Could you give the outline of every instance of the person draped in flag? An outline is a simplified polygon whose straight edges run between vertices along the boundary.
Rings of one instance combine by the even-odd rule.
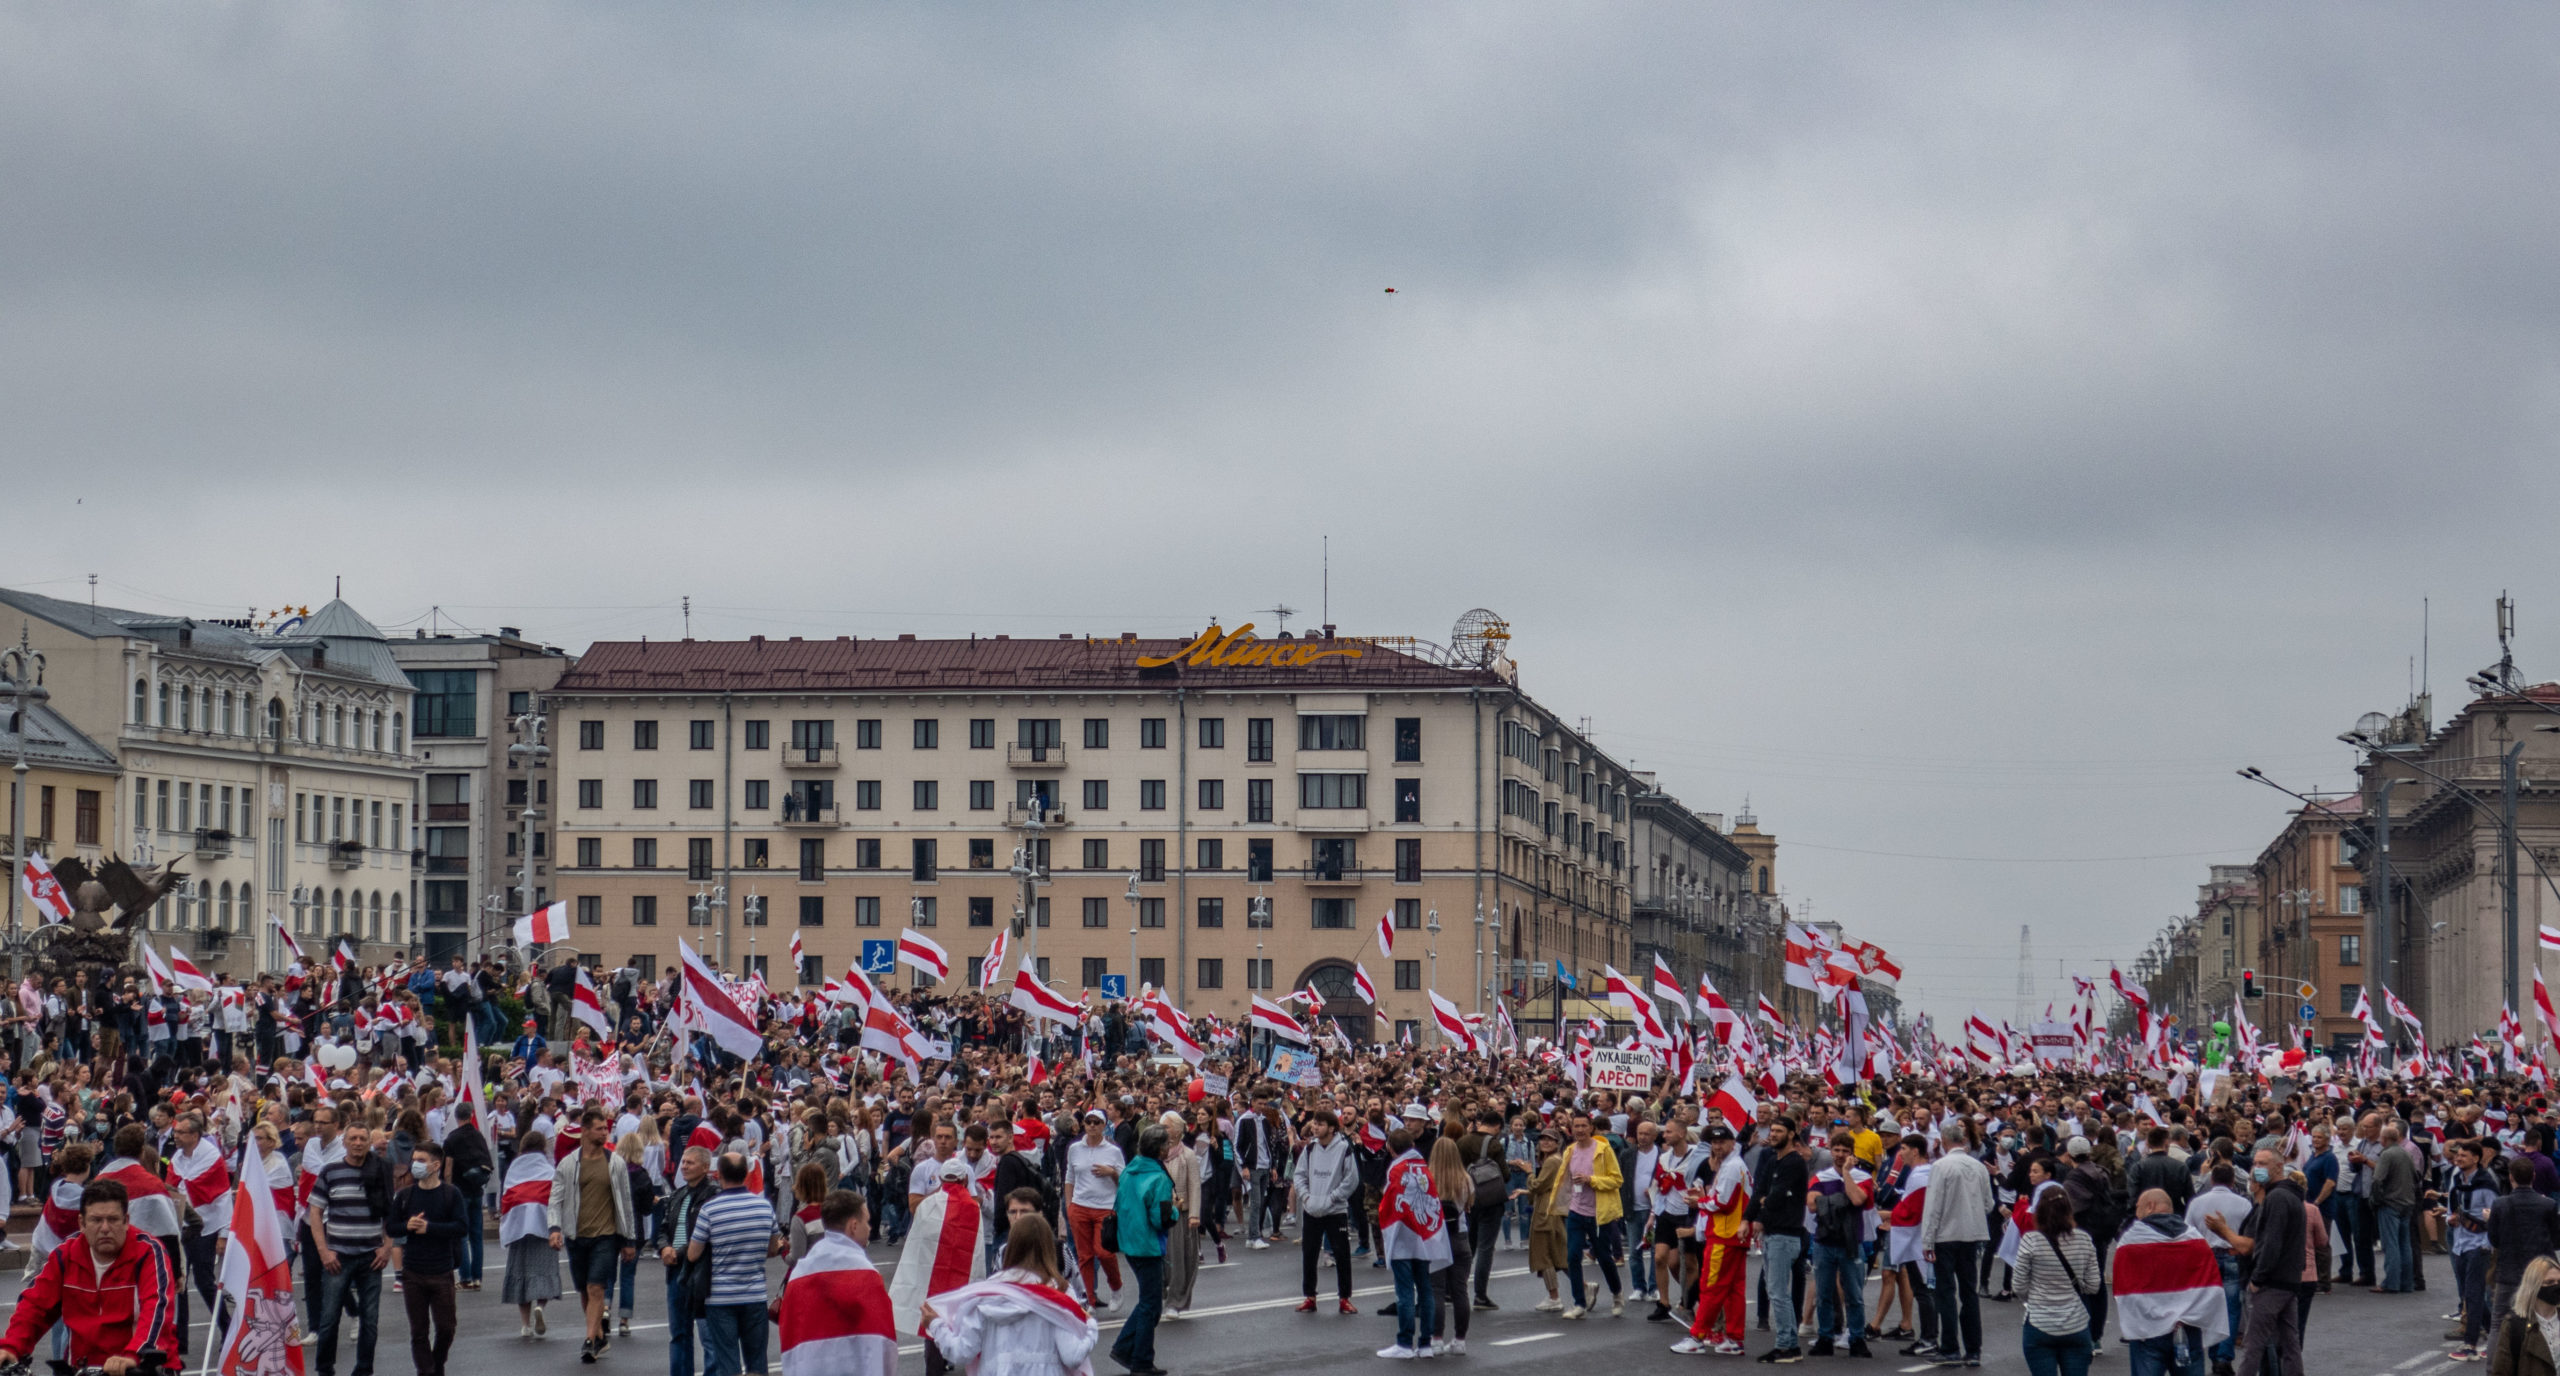
[[[2129,1354],[2140,1350],[2159,1371],[2191,1370],[2201,1363],[2205,1350],[2230,1336],[2220,1262],[2210,1240],[2181,1214],[2166,1189],[2143,1189],[2135,1203],[2135,1222],[2116,1243],[2110,1280],[2118,1315],[2118,1338]]]
[[[1453,1255],[1438,1192],[1429,1167],[1416,1145],[1417,1133],[1412,1127],[1400,1125],[1390,1132],[1388,1146],[1392,1156],[1379,1202],[1380,1248],[1393,1273],[1396,1291],[1397,1341],[1377,1355],[1392,1359],[1411,1359],[1427,1349],[1433,1324],[1434,1292],[1432,1274],[1453,1264]],[[1613,1203],[1617,1195],[1613,1181],[1608,1194]]]
[[[0,1362],[15,1365],[27,1361],[44,1335],[58,1322],[69,1332],[69,1360],[76,1365],[102,1367],[109,1376],[124,1376],[140,1367],[145,1350],[183,1360],[176,1314],[178,1281],[167,1250],[148,1232],[130,1223],[126,1185],[102,1177],[82,1187],[75,1236],[50,1251],[19,1295],[5,1334],[0,1334]]]
[[[1685,1354],[1742,1355],[1745,1317],[1744,1284],[1749,1237],[1746,1216],[1751,1202],[1748,1180],[1731,1126],[1713,1121],[1704,1130],[1709,1179],[1703,1186],[1697,1181],[1694,1168],[1677,1173],[1685,1183],[1679,1188],[1690,1207],[1683,1240],[1683,1251],[1695,1244],[1699,1262],[1697,1293],[1688,1337],[1670,1349]]]
[[[506,1254],[506,1273],[501,1300],[518,1305],[521,1340],[547,1336],[547,1303],[562,1296],[559,1256],[549,1241],[550,1204],[557,1173],[547,1136],[538,1129],[529,1129],[519,1138],[505,1175],[499,1202],[501,1245]]]
[[[933,1350],[978,1376],[1091,1376],[1090,1352],[1098,1339],[1098,1324],[1068,1291],[1068,1280],[1056,1264],[1057,1236],[1037,1210],[1017,1205],[1004,1245],[1000,1269],[986,1278],[932,1298],[923,1309]],[[787,1344],[785,1376],[820,1376],[790,1369]]]
[[[985,1275],[984,1216],[971,1188],[973,1172],[968,1162],[955,1156],[935,1163],[936,1188],[917,1205],[897,1273],[888,1288],[899,1334],[923,1335],[922,1307],[930,1297],[971,1283]],[[929,1363],[939,1376],[945,1361],[938,1358]]]
[[[231,1229],[234,1185],[227,1158],[218,1144],[207,1137],[205,1119],[194,1111],[178,1115],[172,1130],[172,1153],[167,1163],[168,1173],[180,1188],[196,1218],[183,1222],[179,1243],[183,1285],[190,1278],[209,1315],[214,1314],[217,1280],[215,1257],[217,1239]]]
[[[885,1285],[864,1248],[871,1236],[867,1201],[856,1191],[838,1190],[827,1194],[819,1206],[820,1233],[787,1278],[778,1311],[782,1376],[896,1376],[897,1332],[893,1305]]]

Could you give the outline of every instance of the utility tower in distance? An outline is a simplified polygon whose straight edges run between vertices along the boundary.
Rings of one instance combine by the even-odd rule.
[[[2022,1028],[2028,1024],[2033,988],[2031,969],[2031,926],[2021,923],[2015,996],[2016,1004],[2013,1021]]]

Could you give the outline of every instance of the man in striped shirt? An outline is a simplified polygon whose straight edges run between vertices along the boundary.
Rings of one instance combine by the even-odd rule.
[[[773,1207],[762,1195],[748,1189],[748,1164],[744,1156],[730,1151],[719,1156],[716,1169],[722,1192],[699,1209],[687,1248],[688,1259],[711,1258],[711,1287],[700,1323],[705,1376],[767,1376],[767,1258],[781,1248]]]

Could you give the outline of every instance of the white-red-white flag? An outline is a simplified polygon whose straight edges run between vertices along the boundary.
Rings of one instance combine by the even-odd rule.
[[[169,954],[168,978],[180,988],[200,992],[210,993],[214,987],[212,979],[207,976],[182,952],[172,947]]]
[[[982,992],[993,989],[1001,977],[1009,942],[1009,930],[1000,928],[994,936],[987,954],[982,961],[979,979],[979,987]]]
[[[887,1287],[860,1245],[839,1234],[823,1234],[787,1279],[779,1308],[781,1376],[896,1376],[898,1362],[896,1317]]]
[[[2546,924],[2538,924],[2540,948],[2546,950],[2560,950],[2560,930]]]
[[[1708,1101],[1708,1107],[1721,1114],[1738,1136],[1752,1131],[1758,1101],[1751,1088],[1739,1073],[1730,1073]]]
[[[1046,986],[1028,968],[1016,972],[1012,982],[1012,991],[1008,999],[1009,1004],[1033,1018],[1073,1026],[1081,1023],[1083,1012],[1081,1005],[1066,999]]]
[[[1311,1045],[1311,1040],[1306,1028],[1284,1008],[1258,995],[1253,995],[1248,1021],[1251,1027],[1267,1030],[1279,1037],[1303,1045]]]
[[[789,950],[792,976],[795,986],[803,982],[803,972],[806,967],[806,960],[802,938],[799,932],[795,930],[790,937]]]
[[[568,941],[570,930],[569,906],[566,899],[548,904],[536,912],[520,918],[513,925],[514,940],[520,945],[531,946]]]
[[[1392,912],[1380,916],[1376,929],[1376,938],[1383,957],[1392,961],[1395,929]]]
[[[21,888],[47,925],[68,920],[74,909],[72,902],[53,872],[45,856],[30,852],[20,868],[19,881]]]
[[[1356,994],[1366,1003],[1374,1007],[1378,1001],[1376,988],[1362,966],[1355,961],[1354,974],[1354,985]]]
[[[593,1028],[601,1037],[611,1037],[610,1020],[602,1003],[599,992],[587,969],[581,965],[576,971],[572,995],[571,1013],[573,1017]]]
[[[902,930],[897,947],[896,958],[898,962],[909,965],[928,974],[937,982],[949,978],[949,961],[946,951],[936,943],[911,929]]]
[[[1675,973],[1657,951],[1653,963],[1651,992],[1654,998],[1665,1001],[1677,1008],[1682,1019],[1691,1018],[1691,1008]]]
[[[750,1061],[763,1052],[763,1041],[753,1020],[737,1005],[718,976],[683,939],[679,937],[679,952],[684,974],[684,990],[690,1016],[725,1052]]]
[[[1436,990],[1427,991],[1436,1024],[1445,1039],[1454,1046],[1467,1052],[1480,1054],[1482,1050],[1481,1042],[1454,1003],[1440,995]]]
[[[1670,1040],[1644,990],[1612,966],[1604,964],[1604,977],[1610,1004],[1627,1009],[1641,1044],[1653,1048],[1668,1047]]]
[[[231,1325],[225,1332],[215,1370],[228,1376],[285,1371],[298,1376],[305,1367],[301,1345],[286,1336],[295,1322],[290,1260],[282,1217],[263,1154],[253,1136],[244,1145],[230,1212],[229,1246],[225,1249],[221,1269],[221,1288],[230,1299]]]

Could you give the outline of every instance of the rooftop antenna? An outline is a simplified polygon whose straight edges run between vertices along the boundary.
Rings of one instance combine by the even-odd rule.
[[[1322,536],[1322,571],[1323,575],[1321,608],[1320,612],[1321,624],[1330,625],[1329,598],[1329,534]]]
[[[2431,599],[2422,596],[2422,646],[2420,660],[2420,691],[2431,697],[2431,659],[2430,652],[2431,630]]]
[[[2499,676],[2502,686],[2513,687],[2513,669],[2511,643],[2514,627],[2514,602],[2503,590],[2497,601],[2497,634],[2501,649]]]
[[[333,599],[342,599],[343,589],[343,575],[333,576]]]
[[[684,637],[690,640],[690,598],[687,594],[680,599],[683,619]]]
[[[87,576],[90,608],[94,611],[96,607],[96,593],[98,581],[98,574],[92,573]]]
[[[2026,1023],[2033,992],[2033,980],[2031,972],[2031,926],[2021,923],[2016,994],[2016,1021]]]
[[[1289,616],[1298,614],[1299,610],[1280,603],[1269,609],[1263,609],[1278,620],[1278,634],[1286,634],[1286,620]]]

